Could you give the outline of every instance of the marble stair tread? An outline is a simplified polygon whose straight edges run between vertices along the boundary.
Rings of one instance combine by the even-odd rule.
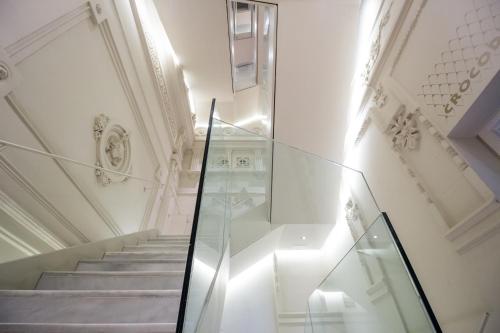
[[[34,324],[20,324],[0,324],[0,332],[9,333],[87,333],[85,332],[92,333],[174,333],[176,328],[176,323],[155,323],[137,324],[133,323],[121,324],[46,324],[42,323]]]
[[[118,271],[111,272],[103,271],[55,271],[53,272],[44,272],[39,280],[35,289],[40,290],[178,290],[182,289],[184,271],[179,271],[165,272],[161,271],[157,272],[153,271],[149,272],[135,271],[122,272]]]
[[[36,290],[1,290],[0,295],[0,323],[83,323],[103,324],[126,323],[169,323],[176,322],[181,291],[162,290],[140,291],[135,290],[119,291],[114,290],[100,291]]]
[[[151,244],[141,244],[137,245],[132,245],[124,246],[122,250],[124,252],[144,252],[157,251],[161,252],[170,251],[187,251],[188,249],[188,245],[171,245]]]
[[[189,244],[189,240],[174,240],[154,239],[149,239],[147,240],[142,240],[138,241],[138,245],[155,245],[174,246],[188,246]]]
[[[113,260],[82,260],[77,263],[76,271],[184,271],[185,269],[186,259],[130,259],[121,261]]]
[[[175,240],[188,240],[190,239],[190,235],[158,235],[154,237],[154,239],[158,239]]]
[[[118,260],[116,261],[135,259],[187,259],[187,251],[164,251],[160,252],[146,251],[144,252],[106,252],[103,256],[102,260]]]

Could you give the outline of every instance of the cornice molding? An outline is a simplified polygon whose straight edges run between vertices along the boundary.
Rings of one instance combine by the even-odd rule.
[[[76,179],[70,172],[69,169],[58,160],[54,160],[54,162],[87,202],[101,218],[115,236],[123,235],[123,232],[106,209],[102,205],[97,198],[92,195],[90,190],[81,182]],[[49,153],[54,153],[54,149],[52,149],[48,142],[30,119],[26,112],[12,92],[5,97],[8,104],[42,147],[46,151]]]
[[[63,15],[39,28],[5,48],[5,52],[14,64],[18,64],[24,59],[35,53],[40,49],[76,25],[85,20],[91,19],[98,27],[116,71],[130,107],[149,156],[154,165],[153,168],[158,168],[161,164],[155,150],[147,129],[130,80],[124,65],[110,26],[108,18],[109,12],[107,5],[97,0],[92,0],[83,4]],[[96,199],[90,197],[82,192],[82,184],[76,184],[76,180],[71,179],[72,182],[106,223],[115,236],[122,235],[122,231]],[[155,197],[158,192],[156,188],[149,198],[144,218],[147,219],[151,216]],[[31,132],[39,139],[38,135],[33,130],[33,126],[29,126],[29,122],[22,119],[25,124],[27,124]],[[41,145],[45,148],[46,142]]]
[[[405,35],[401,44],[397,52],[393,62],[390,70],[389,75],[392,75],[404,51],[413,32],[416,27],[421,14],[428,1],[429,0],[423,0],[418,8],[417,12],[412,21],[408,30]]]
[[[0,239],[1,239],[8,243],[21,252],[22,252],[28,256],[31,256],[36,255],[42,253],[36,249],[25,242],[1,226],[0,227]]]
[[[16,222],[33,235],[45,243],[54,250],[62,249],[68,246],[67,244],[44,228],[43,225],[21,207],[5,193],[0,190],[0,210],[1,210],[8,215]]]
[[[6,47],[5,50],[14,63],[17,64],[37,51],[79,23],[91,17],[91,9],[87,3],[85,3],[65,14],[39,28]]]
[[[91,241],[68,219],[39,191],[4,157],[0,155],[0,168],[27,193],[44,208],[67,230],[77,239],[83,244]]]

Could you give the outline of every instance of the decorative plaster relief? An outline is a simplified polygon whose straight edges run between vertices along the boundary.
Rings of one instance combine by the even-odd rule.
[[[101,24],[105,19],[106,21],[107,17],[105,9],[103,5],[100,1],[96,0],[89,0],[88,4],[91,10],[93,20],[94,20],[95,24]]]
[[[415,16],[414,17],[412,22],[402,42],[400,47],[397,52],[395,57],[390,71],[390,75],[392,76],[397,65],[407,45],[411,35],[416,27],[417,24],[422,12],[428,1],[429,0],[423,0],[420,5]]]
[[[13,62],[4,49],[0,45],[0,96],[4,97],[14,89],[14,87],[18,85],[20,80],[20,76]]]
[[[129,176],[123,175],[131,172],[131,147],[129,135],[125,129],[119,125],[115,124],[110,124],[109,118],[103,114],[98,115],[100,116],[95,117],[93,129],[94,138],[96,142],[96,166],[118,172],[122,174],[107,172],[102,169],[96,169],[95,172],[98,182],[105,186],[115,182],[125,182]]]
[[[391,14],[391,9],[393,4],[392,1],[388,8],[383,17],[380,21],[378,27],[377,37],[375,39],[372,43],[370,48],[370,52],[368,60],[364,67],[364,69],[361,75],[365,83],[368,83],[371,73],[380,54],[381,48],[382,47],[381,42],[382,33],[384,28],[390,20]]]
[[[157,86],[160,97],[163,107],[163,114],[166,119],[167,125],[169,128],[173,141],[177,138],[178,130],[177,126],[177,122],[173,113],[175,111],[171,108],[167,85],[164,75],[160,60],[157,51],[156,46],[152,38],[148,32],[144,31],[144,38],[146,42],[154,76],[155,76]]]
[[[461,158],[459,154],[440,132],[437,128],[435,128],[429,120],[423,116],[418,108],[415,112],[416,117],[421,124],[426,128],[431,135],[433,137],[437,140],[439,144],[451,158],[456,165],[457,165],[460,170],[465,170],[468,166],[467,162]]]
[[[421,97],[426,106],[431,107],[437,115],[446,119],[455,115],[457,109],[463,109],[466,104],[464,100],[466,95],[472,95],[474,83],[485,80],[484,71],[495,72],[497,68],[493,59],[499,57],[500,43],[500,9],[495,0],[490,0],[479,5],[477,1],[473,1],[474,8],[464,14],[464,23],[456,27],[456,38],[449,40],[447,49],[442,52],[440,62],[436,63],[432,73],[427,76],[427,81],[421,85]]]
[[[366,132],[372,120],[370,116],[367,116],[363,122],[355,139],[355,143],[353,144],[357,145],[359,143]]]
[[[416,118],[414,113],[407,113],[405,105],[401,104],[399,108],[389,125],[387,133],[392,136],[393,149],[400,151],[408,151],[418,149],[419,144],[420,140],[420,132],[417,126]]]
[[[360,219],[360,214],[359,209],[356,203],[354,203],[353,199],[349,198],[344,208],[345,210],[345,217],[348,222],[353,222],[359,219]]]
[[[379,109],[384,107],[386,105],[388,97],[388,95],[384,93],[384,89],[382,85],[379,84],[379,85],[375,91],[375,93],[373,97],[373,101],[374,103]]]

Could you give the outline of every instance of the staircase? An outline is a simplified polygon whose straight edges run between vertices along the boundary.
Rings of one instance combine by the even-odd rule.
[[[157,238],[141,241],[136,245],[123,247],[121,252],[106,252],[100,260],[80,260],[73,271],[47,271],[42,274],[34,290],[0,290],[0,332],[33,332],[46,333],[101,332],[140,333],[175,332],[176,325],[189,241],[189,236],[158,236]]]

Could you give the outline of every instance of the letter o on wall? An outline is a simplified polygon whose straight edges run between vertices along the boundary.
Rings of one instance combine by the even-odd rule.
[[[468,79],[465,80],[460,83],[460,84],[459,88],[460,92],[464,92],[468,90],[470,86],[470,80]]]

